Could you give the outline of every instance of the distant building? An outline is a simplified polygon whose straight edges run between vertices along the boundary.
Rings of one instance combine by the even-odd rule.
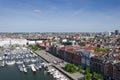
[[[61,47],[63,47],[65,46],[59,43],[54,43],[56,42],[52,43],[51,48],[50,46],[50,50],[51,54],[58,56],[59,56],[58,52]]]
[[[115,35],[118,35],[119,34],[119,30],[115,30]]]
[[[41,40],[43,41],[38,41],[37,44],[39,47],[47,51],[49,51],[51,44],[52,43],[48,40]]]
[[[77,52],[75,51],[80,49],[80,46],[64,46],[66,47],[61,47],[58,52],[59,57],[63,59],[64,59],[64,60],[77,65],[80,65],[81,61],[81,55],[76,53]]]
[[[73,47],[74,46],[77,44],[76,41],[69,41]]]
[[[36,41],[29,41],[26,43],[31,44],[36,44]]]
[[[111,36],[113,34],[110,32],[105,32],[104,35],[107,36]]]
[[[68,46],[73,46],[77,45],[76,41],[69,41],[65,42],[66,41],[62,42],[63,45],[67,46],[70,45]]]
[[[87,68],[91,67],[90,66],[90,58],[95,55],[91,52],[93,51],[82,49],[79,50],[77,50],[77,54],[80,54],[81,56],[81,66],[86,69]]]
[[[62,39],[61,42],[63,43],[69,41],[66,39]]]
[[[11,41],[11,45],[17,45],[15,44],[20,45],[26,45],[27,41],[26,39],[14,39],[10,38],[6,38],[4,39],[0,39],[0,46],[10,45],[10,41]]]

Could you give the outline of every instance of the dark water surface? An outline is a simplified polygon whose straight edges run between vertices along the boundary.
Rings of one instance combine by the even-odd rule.
[[[34,74],[30,68],[26,70],[29,71],[27,73],[21,72],[20,73],[19,69],[17,65],[10,65],[12,66],[8,66],[0,67],[0,80],[56,80],[52,77],[53,76],[47,73],[47,72],[43,70],[39,70],[35,73]]]

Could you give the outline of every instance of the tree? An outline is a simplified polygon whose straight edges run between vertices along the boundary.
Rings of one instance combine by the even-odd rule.
[[[97,74],[95,71],[93,74],[93,79],[98,80],[103,80],[103,76],[101,74]]]
[[[103,80],[103,76],[101,74],[97,74],[97,80]]]
[[[88,68],[85,70],[85,74],[83,79],[86,80],[92,80],[92,74],[90,73],[90,69]]]
[[[77,70],[80,71],[83,69],[82,66],[79,65]]]
[[[97,39],[99,37],[96,35],[95,34],[94,39]]]
[[[71,73],[73,73],[77,71],[77,69],[75,65],[71,64],[66,64],[65,66],[65,70]]]
[[[88,67],[85,71],[85,74],[90,73],[90,69]]]
[[[110,51],[106,49],[106,50],[98,48],[93,48],[94,51],[98,52],[107,53],[107,55]]]
[[[92,80],[92,74],[89,73],[85,74],[85,75],[83,79],[86,80]]]
[[[96,79],[97,77],[97,73],[95,71],[93,74],[93,79]]]
[[[36,51],[37,49],[38,51],[38,47],[35,45],[28,45],[29,47]]]

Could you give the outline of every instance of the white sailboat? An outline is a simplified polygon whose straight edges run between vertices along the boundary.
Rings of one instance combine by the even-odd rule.
[[[14,65],[15,64],[15,60],[9,60],[11,61],[6,61],[6,64],[9,65]]]
[[[36,59],[33,59],[32,57],[31,62],[36,62]]]
[[[27,68],[25,66],[23,69],[25,73],[27,72]]]
[[[24,71],[23,67],[19,65],[19,69],[20,71]]]
[[[5,66],[5,63],[6,62],[2,61],[2,65],[0,66]]]
[[[23,61],[18,60],[17,62],[16,60],[16,64],[23,64]]]
[[[36,72],[36,70],[34,66],[34,64],[32,64],[30,65],[33,72]]]
[[[0,61],[0,66],[3,66],[1,67],[5,66],[4,60],[2,61]]]
[[[11,65],[15,64],[15,60],[12,60],[11,53],[11,39],[10,41],[10,59],[11,60],[7,61],[6,62],[7,65]]]
[[[3,60],[2,56],[1,58],[0,56],[0,60]]]

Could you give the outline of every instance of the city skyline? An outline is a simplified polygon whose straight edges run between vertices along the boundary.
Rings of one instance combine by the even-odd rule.
[[[120,1],[118,0],[75,0],[28,0],[0,0],[0,32],[96,32],[113,31],[118,29],[119,30],[120,29],[119,25],[120,19]]]

